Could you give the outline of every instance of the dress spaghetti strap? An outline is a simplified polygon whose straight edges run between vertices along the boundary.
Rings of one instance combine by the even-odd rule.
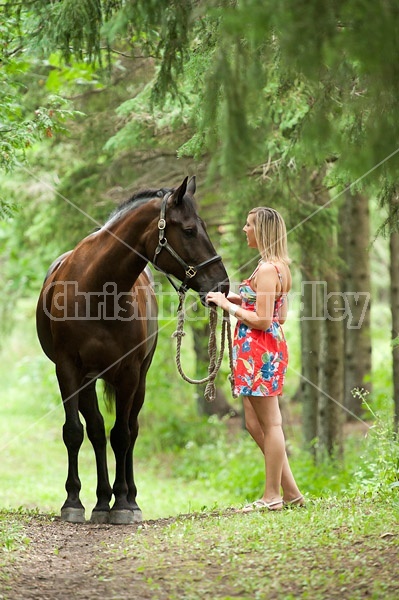
[[[278,267],[273,263],[269,263],[271,264],[275,267],[279,280],[281,287],[281,294],[279,295],[283,295],[283,282],[282,275]]]
[[[253,272],[250,276],[247,281],[251,281],[256,274],[259,269],[261,262],[259,262],[257,266]]]

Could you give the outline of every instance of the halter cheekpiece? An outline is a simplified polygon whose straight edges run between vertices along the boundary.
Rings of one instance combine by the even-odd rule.
[[[164,249],[168,251],[179,263],[183,268],[185,272],[185,277],[180,286],[177,286],[171,278],[169,274],[165,273],[166,276],[176,291],[185,293],[189,288],[188,283],[190,279],[194,278],[197,273],[205,267],[221,259],[220,255],[216,255],[195,266],[189,265],[183,260],[171,246],[167,240],[165,233],[166,227],[166,210],[167,202],[173,192],[169,192],[164,195],[161,203],[160,216],[158,223],[158,244],[155,250],[154,257],[152,263],[156,269],[161,270],[156,264],[160,253]]]

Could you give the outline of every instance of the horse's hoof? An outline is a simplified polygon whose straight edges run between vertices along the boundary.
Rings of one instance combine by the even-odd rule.
[[[110,515],[109,511],[104,511],[96,510],[98,511],[93,510],[91,516],[90,523],[97,524],[105,524],[109,523],[110,519]]]
[[[129,510],[111,510],[109,516],[109,523],[117,525],[133,524],[135,521],[135,511]]]
[[[134,522],[142,522],[143,520],[142,511],[139,509],[137,509],[133,511],[134,517]]]
[[[61,509],[61,520],[72,523],[85,523],[85,508],[76,508],[66,507]]]

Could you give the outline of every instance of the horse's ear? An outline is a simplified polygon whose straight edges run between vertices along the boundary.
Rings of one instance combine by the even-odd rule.
[[[183,181],[179,188],[174,191],[173,196],[173,201],[175,205],[178,205],[182,203],[185,193],[186,195],[188,177],[186,177]]]
[[[187,187],[187,193],[191,194],[189,195],[194,195],[196,190],[196,177],[194,176],[192,176],[189,181]]]

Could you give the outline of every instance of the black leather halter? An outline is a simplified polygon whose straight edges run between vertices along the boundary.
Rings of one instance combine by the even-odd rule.
[[[179,263],[185,269],[185,277],[179,288],[175,283],[167,272],[165,274],[177,292],[186,292],[189,287],[188,283],[200,270],[217,261],[221,260],[220,256],[216,255],[206,260],[195,266],[189,265],[184,261],[170,245],[167,240],[165,233],[166,227],[166,205],[171,193],[170,191],[163,197],[161,205],[160,216],[158,223],[158,227],[159,239],[152,263],[158,270],[160,270],[156,263],[160,253],[164,249],[168,251]]]

